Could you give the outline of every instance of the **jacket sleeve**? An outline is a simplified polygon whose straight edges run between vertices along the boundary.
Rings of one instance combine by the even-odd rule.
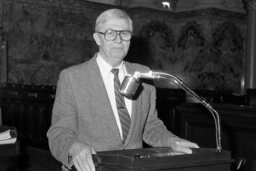
[[[159,119],[157,115],[158,115],[156,108],[156,89],[154,86],[150,85],[149,86],[148,91],[145,93],[150,93],[149,97],[150,97],[149,103],[150,101],[148,112],[148,116],[146,122],[144,131],[143,136],[143,140],[148,144],[154,147],[167,147],[169,143],[168,144],[168,139],[174,137],[178,137],[175,135],[167,129],[163,122]]]
[[[55,99],[52,112],[52,122],[47,134],[50,150],[53,156],[59,161],[66,166],[70,168],[72,164],[70,163],[69,158],[69,150],[71,146],[77,139],[77,115],[71,83],[71,78],[65,70],[61,72],[58,80]]]

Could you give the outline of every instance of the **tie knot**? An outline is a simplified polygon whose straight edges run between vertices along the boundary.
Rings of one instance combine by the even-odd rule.
[[[119,69],[115,68],[114,68],[110,71],[116,76],[118,76]]]

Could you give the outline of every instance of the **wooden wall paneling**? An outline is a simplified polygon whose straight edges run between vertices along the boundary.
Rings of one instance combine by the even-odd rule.
[[[230,150],[232,155],[233,159],[238,160],[245,159],[246,161],[244,169],[248,171],[252,171],[256,169],[256,153],[255,155],[256,147],[256,107],[251,106],[247,106],[231,105],[218,104],[213,107],[219,112],[221,120],[222,130],[222,145],[223,149]],[[185,138],[198,143],[202,147],[216,147],[215,134],[214,121],[210,113],[200,104],[185,103],[177,107],[177,112],[181,115],[180,124],[181,130],[180,135]]]

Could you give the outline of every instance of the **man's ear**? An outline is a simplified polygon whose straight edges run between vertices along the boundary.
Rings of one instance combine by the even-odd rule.
[[[99,35],[96,33],[95,34],[94,32],[93,37],[97,45],[100,46],[101,42]]]

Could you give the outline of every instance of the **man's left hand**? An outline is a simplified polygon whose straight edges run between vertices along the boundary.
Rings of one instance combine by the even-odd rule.
[[[169,139],[169,142],[170,146],[174,149],[173,150],[180,152],[182,152],[188,154],[192,154],[192,149],[190,148],[199,148],[199,146],[195,143],[189,141],[178,137],[173,137]]]

